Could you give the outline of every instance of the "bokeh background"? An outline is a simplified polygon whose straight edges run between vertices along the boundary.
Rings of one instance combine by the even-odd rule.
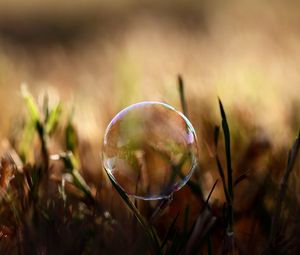
[[[109,118],[123,107],[134,102],[149,100],[163,100],[179,108],[179,103],[176,85],[177,74],[182,74],[186,84],[186,93],[191,108],[202,108],[206,105],[205,114],[214,114],[217,108],[217,95],[222,99],[228,111],[240,112],[254,126],[260,127],[279,142],[285,142],[291,135],[295,135],[295,126],[299,125],[300,83],[300,28],[299,2],[291,0],[285,1],[197,1],[189,0],[155,1],[120,0],[108,1],[85,0],[65,1],[10,0],[12,1],[0,1],[0,68],[1,136],[6,135],[10,128],[11,122],[24,107],[20,95],[20,84],[25,82],[31,91],[37,96],[45,91],[75,106],[75,117],[82,135],[99,142]],[[200,116],[191,116],[195,118],[201,120]]]

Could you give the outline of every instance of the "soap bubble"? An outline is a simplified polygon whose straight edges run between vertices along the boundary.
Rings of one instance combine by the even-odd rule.
[[[102,155],[103,165],[106,171],[115,182],[129,195],[139,199],[152,200],[168,198],[176,191],[184,186],[191,176],[197,164],[197,144],[195,131],[190,122],[184,115],[165,103],[157,102],[147,101],[132,105],[124,109],[115,116],[107,127],[104,138]]]

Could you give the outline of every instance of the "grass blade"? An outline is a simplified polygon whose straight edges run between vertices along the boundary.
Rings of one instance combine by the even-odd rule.
[[[50,112],[49,114],[48,112],[48,117],[46,122],[45,129],[47,134],[50,135],[54,132],[57,126],[59,120],[60,114],[61,116],[62,107],[60,103],[54,107]]]
[[[218,178],[213,185],[207,198],[205,203],[207,204],[205,205],[208,205],[210,198],[218,182]]]
[[[222,126],[225,142],[226,161],[227,167],[227,186],[228,194],[230,199],[228,202],[227,208],[228,212],[228,233],[231,233],[233,230],[233,209],[232,207],[234,194],[233,193],[233,181],[231,161],[231,157],[230,138],[230,132],[226,116],[221,100],[219,98],[219,104],[222,120]]]
[[[26,87],[26,85],[22,85],[21,90],[22,95],[24,99],[26,106],[31,118],[34,122],[39,122],[40,120],[40,115],[37,104],[36,103],[33,97],[29,92]]]
[[[182,109],[184,115],[188,117],[187,103],[186,102],[184,90],[184,83],[181,75],[178,75],[178,87],[180,96],[180,100]]]
[[[167,233],[163,240],[161,244],[160,249],[163,250],[168,240],[174,232],[175,230],[175,225],[177,221],[179,216],[179,212],[178,212],[172,222],[169,228],[168,229]]]
[[[218,155],[216,155],[216,159],[217,167],[219,172],[220,178],[221,176],[222,184],[223,188],[227,203],[230,203],[231,199],[228,192],[226,183],[225,178],[224,172]]]
[[[214,225],[216,221],[216,217],[212,215],[211,211],[210,211],[209,207],[205,206],[203,210],[200,214],[195,221],[191,230],[189,234],[189,236],[186,247],[185,248],[183,254],[186,255],[198,254],[197,252],[199,251],[205,240],[205,238],[209,233]]]
[[[232,200],[233,198],[233,182],[232,173],[231,158],[230,139],[230,132],[226,116],[221,100],[219,98],[219,103],[222,120],[222,127],[224,135],[225,143],[226,156],[227,170],[228,178],[227,182],[228,186],[228,192]]]
[[[281,213],[284,199],[286,195],[288,184],[289,177],[294,167],[300,148],[300,131],[298,135],[298,136],[293,145],[288,155],[288,159],[284,175],[281,180],[280,188],[279,191],[275,207],[274,216],[273,214],[271,229],[268,246],[267,250],[271,253],[274,248],[275,240],[276,240],[276,236],[278,233],[280,222]]]
[[[53,160],[62,160],[67,170],[71,175],[73,178],[73,183],[77,188],[83,192],[87,199],[93,203],[95,203],[95,199],[91,192],[90,188],[89,187],[80,173],[77,169],[78,162],[74,156],[71,152],[67,153],[62,153],[58,155],[52,155],[50,158]]]
[[[238,177],[236,178],[234,182],[234,186],[236,186],[241,182],[246,179],[249,175],[249,171],[246,171],[246,172],[242,174]]]
[[[156,254],[160,255],[161,253],[160,245],[159,244],[159,240],[153,228],[145,219],[140,213],[139,211],[131,201],[128,196],[122,188],[117,184],[115,178],[110,175],[107,172],[107,175],[113,186],[117,192],[118,192],[122,199],[134,214],[138,221],[149,238],[151,240],[155,254]]]

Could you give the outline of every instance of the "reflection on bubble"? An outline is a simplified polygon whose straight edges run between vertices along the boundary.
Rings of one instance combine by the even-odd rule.
[[[151,200],[166,198],[170,197],[173,193],[181,188],[189,179],[197,163],[197,144],[195,132],[189,120],[181,113],[177,111],[172,107],[166,104],[158,102],[147,101],[129,106],[117,114],[112,120],[108,126],[105,133],[103,147],[103,164],[106,171],[127,194],[140,199]]]

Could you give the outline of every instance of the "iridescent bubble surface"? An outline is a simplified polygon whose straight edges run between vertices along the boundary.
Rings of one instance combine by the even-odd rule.
[[[195,132],[189,120],[182,114],[169,105],[159,102],[146,101],[132,105],[124,109],[115,116],[107,127],[104,138],[102,156],[104,169],[126,193],[139,199],[152,200],[167,198],[186,184],[197,164],[197,144]]]

